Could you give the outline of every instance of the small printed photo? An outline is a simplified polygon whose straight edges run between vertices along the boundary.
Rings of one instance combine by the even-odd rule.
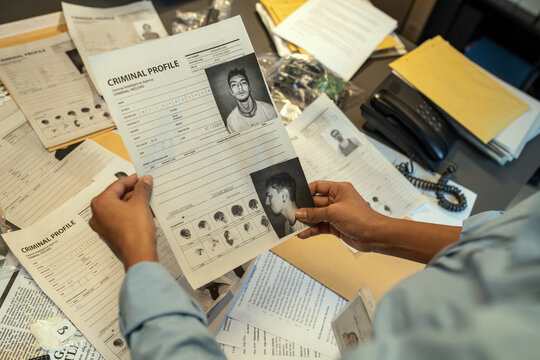
[[[349,125],[344,122],[345,121],[337,120],[323,132],[321,134],[322,138],[339,154],[344,157],[348,156],[358,148],[361,144],[360,140],[354,135],[348,135],[353,133]]]
[[[215,101],[225,126],[229,133],[235,133],[279,117],[274,107],[256,57],[254,53],[224,63],[204,69],[205,70]]]
[[[77,49],[73,49],[65,52],[66,54],[73,64],[76,67],[80,74],[86,74],[87,72],[85,66],[81,57]]]
[[[295,215],[297,209],[307,207],[315,207],[307,182],[298,158],[296,158],[277,164],[250,174],[252,181],[257,193],[260,202],[265,212],[267,218],[260,218],[261,225],[269,228],[265,224],[267,220],[275,232],[280,239],[308,227],[306,225],[296,220]]]
[[[160,37],[159,30],[162,26],[157,19],[149,19],[145,20],[132,22],[136,31],[141,41],[145,41],[159,39]]]
[[[346,350],[357,346],[359,342],[358,335],[353,331],[349,331],[351,332],[346,332],[342,333],[342,340]]]

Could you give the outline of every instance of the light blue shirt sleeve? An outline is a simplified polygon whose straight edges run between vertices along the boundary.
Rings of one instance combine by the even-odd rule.
[[[503,214],[499,212],[489,212],[476,215],[465,221],[459,241],[444,249],[434,257],[424,270],[404,280],[388,292],[378,304],[373,323],[374,335],[372,341],[361,345],[344,355],[342,359],[418,359],[540,359],[540,191],[530,198]]]
[[[197,305],[192,302],[179,285],[159,263],[143,262],[130,267],[124,279],[120,293],[120,329],[127,341],[131,351],[132,360],[145,359],[159,360],[164,359],[226,359],[206,327],[206,317]]]
[[[374,335],[372,340],[359,346],[344,354],[343,359],[419,360],[430,359],[538,359],[540,352],[540,191],[534,196],[503,214],[496,212],[483,213],[470,218],[464,224],[459,241],[443,250],[420,272],[404,280],[387,293],[378,305],[373,324]],[[225,358],[205,326],[205,316],[163,268],[158,263],[140,263],[130,268],[123,283],[120,295],[120,320],[121,330],[130,345],[133,359],[221,359]]]

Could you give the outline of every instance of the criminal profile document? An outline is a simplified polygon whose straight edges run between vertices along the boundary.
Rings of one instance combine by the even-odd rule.
[[[76,48],[66,32],[48,38],[0,49],[0,77],[44,146],[50,151],[81,141],[93,134],[114,128],[114,124],[106,105],[96,92],[90,80]]]
[[[99,54],[168,36],[167,32],[160,19],[151,1],[138,1],[122,6],[103,8],[99,8],[83,6],[62,2],[62,7],[70,35],[80,54],[84,66],[88,69],[88,57]],[[99,94],[100,92],[92,73],[88,73]]]
[[[155,178],[151,206],[190,285],[196,289],[253,258],[307,227],[294,218],[295,208],[314,206],[305,177],[293,147],[269,94],[248,36],[240,17],[235,17],[207,27],[89,58],[90,65],[111,111],[138,174],[150,174]]]

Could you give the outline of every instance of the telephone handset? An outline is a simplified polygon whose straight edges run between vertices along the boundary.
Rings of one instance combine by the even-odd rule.
[[[427,102],[421,94],[395,75],[391,73],[372,94],[366,103],[361,105],[361,109],[366,121],[366,130],[376,130],[380,132],[397,146],[405,154],[433,170],[437,169],[440,163],[446,156],[456,137],[455,133],[436,108]]]

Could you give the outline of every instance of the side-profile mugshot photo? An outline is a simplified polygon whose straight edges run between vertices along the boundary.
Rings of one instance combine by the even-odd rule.
[[[278,237],[281,238],[297,232],[306,228],[306,225],[296,219],[295,214],[298,208],[310,206],[314,206],[312,197],[299,162],[297,158],[278,164],[251,174],[252,180],[266,215]]]

